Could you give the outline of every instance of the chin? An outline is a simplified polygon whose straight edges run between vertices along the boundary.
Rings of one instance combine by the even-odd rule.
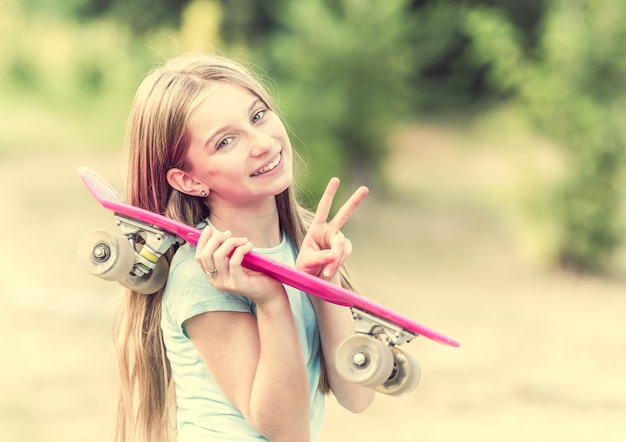
[[[292,184],[292,179],[290,178],[284,185],[280,187],[280,190],[275,194],[278,195],[284,192],[290,188]]]

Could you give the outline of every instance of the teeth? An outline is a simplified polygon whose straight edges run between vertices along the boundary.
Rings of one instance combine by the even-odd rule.
[[[268,172],[275,168],[279,164],[281,159],[281,155],[279,154],[274,161],[266,166],[262,169],[252,175],[253,176],[258,176],[260,175]]]

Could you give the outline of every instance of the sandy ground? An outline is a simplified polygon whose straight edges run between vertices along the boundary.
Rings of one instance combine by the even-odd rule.
[[[419,359],[423,370],[421,384],[415,392],[403,398],[380,397],[364,414],[350,415],[329,398],[322,442],[350,440],[399,442],[420,440],[426,442],[461,441],[625,441],[626,434],[626,286],[623,281],[542,272],[525,260],[504,222],[468,204],[442,204],[412,191],[419,176],[436,180],[437,165],[449,172],[455,161],[471,166],[465,159],[447,160],[445,165],[409,144],[394,163],[393,197],[371,196],[347,228],[355,249],[351,267],[362,293],[462,342],[460,349],[442,346],[421,337],[403,347]],[[4,254],[0,254],[0,442],[108,441],[112,439],[114,378],[110,323],[117,286],[86,275],[76,261],[76,245],[83,234],[94,228],[114,228],[111,217],[91,200],[78,179],[76,168],[82,164],[96,170],[122,189],[123,159],[120,154],[62,154],[1,158],[0,163],[0,196]],[[415,143],[437,141],[428,135]]]

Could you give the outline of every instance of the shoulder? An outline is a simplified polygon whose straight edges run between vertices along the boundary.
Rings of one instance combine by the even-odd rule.
[[[200,267],[195,259],[195,248],[188,243],[186,243],[179,248],[174,255],[170,264],[170,267],[168,279],[168,285],[179,280],[186,280],[190,278],[193,280],[199,279],[200,275],[204,276]]]

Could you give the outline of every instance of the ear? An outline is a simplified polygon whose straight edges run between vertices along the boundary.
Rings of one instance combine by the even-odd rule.
[[[190,196],[206,197],[209,192],[209,187],[194,179],[192,175],[177,168],[172,168],[167,171],[166,176],[168,182],[171,187],[185,194],[192,195]]]

